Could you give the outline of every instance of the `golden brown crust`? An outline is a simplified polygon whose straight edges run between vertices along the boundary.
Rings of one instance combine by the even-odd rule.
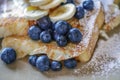
[[[8,17],[6,18],[0,18],[0,38],[9,36],[13,35],[20,36],[27,35],[27,33],[29,26],[33,25],[34,23],[34,21],[29,21],[24,18]]]
[[[120,24],[120,11],[119,6],[120,0],[100,0],[102,3],[104,9],[105,17],[105,23],[103,27],[104,31],[106,31],[107,32],[112,30]],[[106,2],[109,1],[108,3]]]
[[[93,20],[92,16],[94,16],[93,14],[91,17],[92,18],[88,21],[87,22],[90,27],[93,27],[91,29],[91,33],[90,30],[86,31],[90,34],[86,36],[90,36],[89,39],[90,40],[86,42],[88,42],[86,47],[83,51],[79,52],[81,53],[77,58],[78,60],[82,62],[86,62],[90,60],[93,54],[94,49],[98,39],[99,35],[100,28],[101,28],[104,22],[104,14],[102,6],[101,7],[98,13],[98,15],[96,12],[97,16],[95,17],[94,18]],[[92,22],[95,24],[90,26],[90,23],[92,23]]]
[[[112,30],[120,24],[120,14],[118,15],[117,16],[112,18],[109,22],[104,25],[103,28],[106,32],[108,32]]]

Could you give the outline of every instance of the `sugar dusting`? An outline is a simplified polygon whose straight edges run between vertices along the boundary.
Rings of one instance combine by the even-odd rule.
[[[100,75],[102,76],[108,74],[117,74],[117,70],[118,71],[120,71],[120,43],[119,39],[120,41],[120,36],[119,36],[116,34],[112,36],[112,38],[106,41],[105,41],[101,39],[100,39],[98,43],[100,45],[96,47],[98,47],[95,51],[95,52],[91,61],[86,64],[83,64],[78,68],[74,70],[74,74],[78,74],[83,76],[90,75],[97,75],[101,76]],[[114,73],[115,71],[116,73]]]
[[[79,65],[76,69],[74,69],[73,73],[74,75],[78,75],[79,77],[79,75],[83,76],[90,75],[105,75],[109,73],[110,74],[117,74],[118,71],[120,71],[120,32],[119,34],[118,33],[113,35],[112,36],[112,37],[108,39],[110,40],[105,41],[101,39],[99,40],[98,44],[99,44],[96,49],[94,54],[92,60],[86,64]],[[57,73],[52,72],[54,73],[49,74],[49,75],[53,74],[54,75]],[[117,72],[115,73],[112,72]],[[69,73],[64,73],[67,74]],[[119,33],[120,31],[119,29]],[[60,76],[60,73],[59,74]]]

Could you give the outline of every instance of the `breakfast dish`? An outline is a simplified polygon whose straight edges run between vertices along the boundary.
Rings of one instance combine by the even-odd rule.
[[[109,3],[105,3],[108,1],[106,0],[107,1],[101,0],[100,1],[102,2],[105,13],[105,25],[103,27],[106,32],[107,32],[113,29],[120,24],[120,13],[119,6],[118,6],[120,2],[119,0],[108,0]]]
[[[64,61],[64,65],[68,68],[72,68],[76,67],[77,61],[84,62],[84,63],[89,61],[93,54],[94,49],[98,39],[100,32],[101,29],[109,30],[107,29],[116,27],[119,23],[120,14],[118,13],[120,12],[118,8],[116,13],[115,11],[115,15],[117,13],[114,20],[110,19],[107,23],[106,20],[106,16],[107,14],[104,5],[106,6],[106,4],[105,3],[98,0],[87,0],[89,1],[83,0],[77,0],[75,1],[71,0],[70,2],[65,0],[38,0],[39,2],[35,0],[31,0],[27,2],[29,6],[25,7],[25,9],[18,12],[21,13],[25,13],[21,16],[17,13],[12,14],[14,10],[10,13],[7,14],[7,17],[3,15],[3,16],[0,20],[0,38],[4,38],[2,41],[1,59],[6,63],[8,64],[14,62],[15,59],[19,59],[23,58],[28,55],[32,55],[29,59],[30,64],[37,67],[40,71],[49,71],[49,67],[50,63],[53,71],[57,71],[61,70],[62,65],[60,61]],[[9,60],[5,59],[5,54],[9,54],[9,56],[11,51],[13,58],[8,56],[7,56]],[[60,66],[57,70],[55,66],[54,67],[55,64]],[[105,23],[104,27],[101,26]],[[48,60],[51,59],[52,63]],[[41,57],[39,57],[35,55],[39,55]],[[104,16],[105,13],[105,18]]]
[[[104,28],[100,31],[100,35],[106,39],[110,39],[109,38],[107,34],[108,32],[112,30],[120,24],[120,12],[119,8],[120,2],[119,0],[107,0],[109,1],[105,0],[107,1],[101,0],[100,1],[102,2],[104,10],[105,20],[103,27]],[[107,2],[109,3],[106,3]]]
[[[102,7],[100,2],[98,1],[95,2],[95,7],[94,11],[91,12],[92,16],[91,16],[87,18],[86,17],[86,22],[88,23],[83,22],[85,24],[80,24],[79,25],[79,20],[77,20],[73,18],[72,19],[68,21],[73,27],[76,27],[80,29],[80,27],[83,35],[84,33],[83,38],[83,39],[80,44],[76,45],[77,44],[73,44],[71,43],[66,46],[67,47],[61,48],[60,47],[56,45],[57,44],[53,42],[49,44],[43,44],[42,42],[38,42],[35,44],[31,39],[30,41],[28,37],[23,36],[23,38],[19,37],[18,38],[16,37],[10,37],[4,38],[3,43],[2,41],[2,45],[3,49],[5,47],[10,47],[14,48],[17,52],[18,54],[18,58],[22,58],[27,55],[28,54],[32,54],[30,55],[37,54],[41,54],[46,53],[50,59],[55,60],[62,61],[60,60],[65,60],[71,58],[77,57],[81,54],[81,59],[80,57],[81,61],[85,62],[89,60],[92,54],[92,50],[94,49],[95,44],[92,43],[94,42],[96,43],[99,33],[99,29],[102,25],[104,20],[103,15]],[[26,35],[23,32],[27,32],[29,30],[24,31],[21,29],[19,29],[19,33],[21,30],[23,34],[24,35]],[[27,26],[26,27],[28,28],[29,26],[27,25],[25,25],[21,27]],[[101,16],[101,21],[102,22],[98,21]],[[85,14],[87,15],[90,13]],[[17,23],[18,25],[20,24],[18,23]],[[21,45],[21,46],[19,45],[20,43]],[[79,49],[76,48],[79,47]],[[90,48],[92,49],[90,50],[89,48]],[[84,54],[83,57],[82,54],[83,54]],[[85,18],[82,19],[84,20]],[[80,21],[81,22],[82,22],[82,20]],[[22,19],[21,21],[23,21]],[[26,23],[25,21],[24,23]],[[16,29],[15,31],[17,31]],[[24,42],[25,40],[25,44]],[[39,47],[38,45],[39,43]],[[88,46],[92,46],[90,47]],[[26,55],[24,55],[25,53]],[[30,50],[27,50],[28,49]],[[85,59],[84,57],[85,56]]]

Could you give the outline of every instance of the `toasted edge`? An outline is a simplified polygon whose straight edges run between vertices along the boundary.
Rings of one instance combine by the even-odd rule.
[[[79,57],[76,58],[81,62],[88,62],[91,58],[93,54],[93,52],[95,48],[99,35],[100,28],[101,28],[104,22],[104,14],[102,6],[101,7],[99,13],[96,19],[96,21],[94,25],[95,26],[92,32],[92,36],[90,40],[89,45],[87,47],[89,48],[85,48],[87,49],[83,51],[79,56]],[[96,31],[97,29],[97,33]]]

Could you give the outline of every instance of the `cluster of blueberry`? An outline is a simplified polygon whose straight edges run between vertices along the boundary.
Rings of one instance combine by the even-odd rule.
[[[29,63],[33,66],[34,66],[42,72],[47,71],[50,69],[54,71],[58,71],[62,70],[62,63],[58,61],[50,61],[50,59],[45,55],[38,56],[40,57],[33,55],[35,56],[30,56],[29,59]],[[63,63],[66,68],[71,69],[75,68],[77,65],[77,61],[74,59],[67,59],[69,60],[65,60]]]
[[[64,60],[62,65],[62,63],[63,62],[51,60],[46,56],[48,55],[35,56],[37,55],[32,55],[31,57],[30,55],[28,62],[29,60],[29,62],[32,66],[36,66],[36,68],[38,68],[41,72],[48,71],[50,69],[52,69],[54,71],[58,71],[62,70],[62,67],[63,63],[65,67],[69,69],[72,69],[76,67],[77,65],[77,61],[74,59],[72,59]],[[16,59],[16,51],[12,48],[8,48],[10,47],[2,49],[1,54],[0,52],[1,55],[0,56],[2,61],[6,63],[6,64],[10,64],[14,62]]]
[[[61,20],[56,22],[57,23],[52,24],[52,23],[49,18],[50,17],[46,16],[42,18],[41,17],[38,21],[37,19],[37,25],[33,26],[29,28],[28,33],[29,37],[33,40],[40,40],[44,43],[48,43],[52,41],[53,40],[55,40],[57,42],[58,46],[63,47],[67,45],[68,41],[70,41],[74,43],[79,43],[81,41],[82,37],[82,35],[79,29],[75,28],[72,28],[70,24],[65,21]]]
[[[41,72],[48,71],[50,69],[52,69],[54,71],[58,71],[62,70],[62,63],[60,61],[56,61],[52,60],[52,62],[46,55],[42,55],[38,57],[35,55],[31,56],[29,58],[29,63],[32,65],[37,67]],[[10,47],[2,49],[1,54],[0,52],[1,55],[0,56],[2,61],[6,63],[6,64],[10,64],[14,62],[15,62],[16,58],[17,54],[16,56],[16,51],[12,48],[8,48]],[[77,61],[74,59],[67,59],[69,60],[64,60],[64,62],[63,63],[66,68],[71,69],[75,68],[77,65]]]
[[[56,23],[52,23],[52,22],[48,16],[44,16],[46,17],[41,18],[36,21],[37,23],[37,25],[35,25],[29,28],[28,33],[29,37],[33,40],[40,40],[45,43],[48,43],[52,41],[53,40],[55,40],[57,42],[58,46],[63,47],[67,45],[68,41],[70,41],[74,43],[79,43],[81,41],[82,37],[82,35],[80,31],[78,31],[80,30],[76,28],[72,28],[70,24],[65,21],[61,20],[62,21],[57,21]],[[94,2],[91,0],[87,0],[83,2],[83,7],[80,6],[80,5],[76,7],[76,12],[74,17],[78,19],[79,19],[83,18],[85,14],[85,10],[89,11],[93,10],[94,6]],[[74,0],[68,0],[68,3],[73,3],[73,4],[75,3]]]
[[[94,2],[91,0],[85,0],[82,4],[82,6],[80,5],[76,7],[76,12],[74,17],[78,19],[82,19],[83,18],[85,14],[85,10],[90,11],[92,11],[94,8]]]

